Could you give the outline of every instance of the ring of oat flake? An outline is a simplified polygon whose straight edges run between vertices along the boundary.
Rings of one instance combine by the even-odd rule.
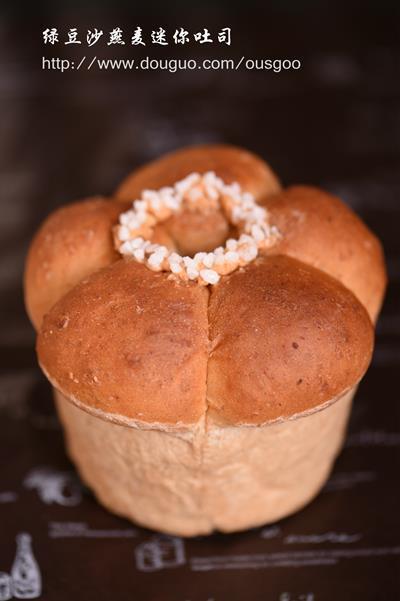
[[[221,276],[230,273],[239,267],[248,264],[256,258],[260,249],[271,247],[280,236],[276,227],[269,224],[269,218],[267,210],[257,204],[252,194],[243,191],[238,183],[227,184],[210,170],[206,174],[192,173],[172,187],[164,187],[157,191],[149,190],[142,191],[141,200],[135,200],[131,209],[121,214],[119,218],[119,224],[115,229],[115,240],[117,248],[121,254],[131,256],[137,261],[144,264],[153,271],[169,271],[179,279],[186,281],[191,280],[203,285],[217,284]],[[163,245],[151,243],[150,239],[156,224],[164,221],[187,206],[195,206],[202,211],[220,206],[228,219],[238,230],[240,234],[238,239],[228,239],[224,247],[220,246],[210,252],[197,252],[194,257],[182,256]]]

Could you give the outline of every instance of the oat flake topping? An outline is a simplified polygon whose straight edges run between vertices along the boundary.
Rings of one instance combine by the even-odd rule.
[[[211,171],[204,174],[192,173],[172,187],[164,187],[157,191],[144,190],[141,195],[141,199],[134,201],[131,209],[121,214],[119,218],[119,224],[115,229],[115,243],[118,251],[123,255],[131,256],[137,261],[144,264],[153,271],[170,271],[175,277],[184,281],[195,281],[202,285],[212,285],[218,283],[221,277],[254,260],[261,249],[270,248],[280,237],[277,227],[270,225],[268,211],[257,204],[252,194],[242,191],[239,183],[226,184]],[[154,244],[150,241],[155,225],[166,220],[186,207],[193,210],[206,211],[220,206],[229,221],[236,226],[240,234],[239,239],[228,239],[224,247],[220,246],[211,252],[198,252],[192,257],[182,256],[162,245]]]

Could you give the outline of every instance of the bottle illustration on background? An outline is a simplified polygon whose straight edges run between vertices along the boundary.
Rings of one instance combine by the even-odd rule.
[[[11,599],[12,598],[11,585],[11,580],[9,574],[8,574],[4,572],[0,572],[0,601],[7,601]]]
[[[41,593],[41,576],[39,567],[33,554],[30,535],[26,533],[21,533],[16,536],[17,548],[15,558],[11,570],[12,592],[14,598],[21,599],[33,599],[39,597]]]

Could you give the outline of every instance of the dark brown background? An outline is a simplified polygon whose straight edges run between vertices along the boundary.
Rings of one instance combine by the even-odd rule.
[[[372,10],[369,4],[349,2],[343,10],[328,3],[308,3],[307,10],[290,3],[277,3],[268,10],[255,3],[221,5],[204,3],[201,8],[180,6],[166,12],[153,6],[111,8],[105,2],[79,9],[73,7],[56,10],[51,4],[4,8],[0,18],[0,312],[0,412],[0,571],[10,572],[17,532],[28,531],[33,537],[33,548],[43,576],[43,600],[235,601],[398,601],[400,597],[400,548],[399,485],[400,445],[398,376],[400,365],[399,269],[400,265],[400,78],[399,16],[388,3]],[[328,486],[308,508],[270,529],[185,541],[183,565],[145,572],[138,570],[134,555],[156,536],[104,511],[86,490],[75,507],[41,500],[38,488],[29,488],[26,475],[46,465],[53,475],[68,472],[67,494],[74,485],[73,469],[64,452],[62,438],[47,385],[36,365],[33,334],[22,303],[21,277],[28,241],[46,213],[63,203],[95,193],[110,193],[129,170],[164,152],[182,145],[207,141],[231,142],[250,148],[266,158],[286,183],[314,183],[333,191],[353,206],[384,241],[391,284],[379,327],[373,364],[358,392],[347,441]],[[193,72],[170,73],[41,71],[41,56],[73,56],[69,46],[43,47],[41,30],[53,26],[65,33],[69,27],[133,30],[139,24],[148,32],[161,25],[173,30],[182,25],[189,29],[232,27],[233,39],[231,48],[190,46],[168,50],[172,57],[199,57],[299,58],[304,66],[298,72]],[[99,56],[137,56],[129,45],[119,52],[102,44],[95,48]],[[161,57],[163,50],[147,48],[141,53]]]

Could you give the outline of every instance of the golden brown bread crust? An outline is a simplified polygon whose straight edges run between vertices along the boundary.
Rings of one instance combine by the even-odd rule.
[[[90,199],[59,208],[46,219],[38,231],[30,247],[26,263],[24,276],[25,292],[25,300],[28,313],[35,327],[39,327],[43,316],[53,305],[59,299],[84,277],[118,259],[120,255],[114,250],[111,227],[116,222],[122,208],[102,197],[95,197]]]
[[[194,172],[204,173],[212,170],[227,183],[238,182],[244,190],[252,192],[257,200],[280,191],[280,184],[277,177],[266,163],[256,155],[240,148],[228,145],[201,145],[182,149],[168,154],[138,169],[128,176],[117,189],[115,195],[117,200],[132,201],[139,198],[143,189],[156,189],[173,184]],[[206,215],[184,210],[179,216],[173,216],[165,224],[165,228],[175,241],[181,254],[192,255],[200,251],[210,251],[223,243],[228,236],[229,226],[221,211],[215,211]]]
[[[136,170],[125,179],[116,190],[115,196],[118,200],[127,201],[133,201],[139,197],[143,189],[149,188],[156,189],[173,184],[193,172],[204,173],[208,171],[213,171],[227,183],[237,182],[246,190],[254,194],[257,199],[280,191],[280,184],[277,177],[266,163],[256,155],[244,149],[229,145],[216,144],[214,145],[203,145],[188,147],[169,153],[154,161]]]
[[[223,279],[222,283],[208,291],[195,285],[182,285],[133,261],[121,260],[95,274],[77,286],[57,303],[45,318],[38,340],[39,362],[63,394],[91,408],[145,422],[188,425],[196,423],[205,412],[208,404],[216,419],[231,424],[260,424],[311,410],[347,391],[362,377],[370,360],[373,342],[373,329],[367,313],[355,296],[336,280],[322,272],[288,257],[276,256],[263,258]]]
[[[268,254],[285,254],[318,268],[336,278],[352,291],[367,309],[373,322],[377,318],[382,302],[386,285],[386,274],[382,246],[376,237],[353,211],[337,198],[319,189],[308,186],[293,186],[272,197],[267,198],[262,202],[271,212],[271,222],[277,225],[282,234],[281,242],[268,250]]]
[[[383,295],[385,280],[382,251],[378,241],[358,218],[337,199],[312,187],[295,187],[277,194],[279,185],[269,169],[255,155],[230,147],[209,146],[182,150],[142,168],[119,188],[120,197],[138,197],[143,187],[156,188],[173,183],[193,171],[213,170],[227,182],[238,181],[245,190],[252,191],[271,211],[271,220],[283,233],[282,241],[256,262],[222,280],[210,291],[170,280],[166,274],[156,274],[138,263],[118,259],[111,242],[111,227],[129,204],[96,199],[66,207],[49,217],[34,240],[28,257],[25,282],[28,311],[38,327],[44,313],[49,311],[38,338],[39,360],[51,380],[66,396],[105,414],[121,415],[147,424],[195,424],[206,411],[208,403],[216,421],[258,424],[316,409],[356,384],[368,366],[372,345],[372,326],[364,310],[350,289],[375,319]],[[186,211],[156,228],[155,240],[184,252],[212,249],[227,236],[227,224],[217,211],[206,216]],[[258,324],[250,331],[243,316]],[[258,394],[257,382],[265,387],[263,396]],[[295,336],[304,336],[301,346]]]
[[[183,211],[179,217],[174,216],[165,223],[165,231],[176,241],[179,253],[182,255],[194,256],[197,252],[210,252],[219,246],[224,244],[229,235],[229,225],[222,211],[213,211],[207,214],[196,212]]]
[[[58,388],[68,397],[77,399],[86,406],[141,421],[165,424],[191,424],[197,422],[205,411],[206,368],[208,355],[207,316],[208,289],[194,285],[182,286],[174,281],[168,280],[166,274],[153,272],[132,260],[121,260],[97,272],[76,286],[57,303],[44,318],[37,346],[40,364]]]
[[[25,300],[28,313],[34,326],[38,329],[46,312],[71,289],[85,277],[119,259],[121,255],[115,251],[112,234],[112,227],[117,223],[121,210],[121,205],[100,197],[96,197],[59,208],[48,217],[38,231],[30,247],[25,268]],[[152,241],[176,249],[172,239],[162,226],[156,225]],[[130,207],[130,203],[126,203],[125,208]]]
[[[222,284],[211,289],[209,307],[209,334],[213,348],[208,364],[207,387],[207,399],[210,410],[216,418],[231,424],[260,424],[308,411],[321,405],[346,391],[362,377],[370,361],[373,345],[373,328],[367,313],[355,296],[336,280],[321,271],[288,257],[275,256],[261,258],[244,269],[227,276]]]
[[[140,169],[127,178],[118,190],[116,199],[122,203],[113,203],[106,199],[97,197],[62,207],[51,214],[38,231],[31,245],[26,264],[25,275],[25,299],[28,313],[34,326],[38,329],[45,313],[66,293],[84,277],[119,258],[113,247],[111,229],[118,219],[120,213],[130,206],[132,199],[138,198],[144,188],[157,188],[174,183],[196,169],[203,171],[213,169],[228,182],[240,181],[245,188],[261,197],[280,189],[278,180],[266,163],[251,153],[231,146],[217,145],[208,145],[184,149],[167,155]],[[193,254],[200,250],[211,250],[221,244],[228,235],[228,225],[220,210],[206,215],[195,212],[186,212],[179,216],[171,218],[165,225],[156,226],[153,241],[178,250],[183,254]]]

